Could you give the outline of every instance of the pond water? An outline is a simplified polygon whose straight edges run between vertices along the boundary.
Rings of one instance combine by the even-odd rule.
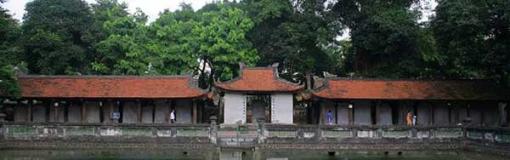
[[[361,151],[351,152],[339,151],[335,152],[329,151],[291,150],[252,151],[250,150],[225,150],[217,149],[201,151],[167,150],[126,150],[121,149],[117,150],[0,150],[0,160],[42,160],[65,159],[131,159],[157,159],[180,160],[503,160],[510,159],[510,157],[501,157],[493,155],[487,155],[479,153],[461,152],[452,151],[444,152],[375,152]]]

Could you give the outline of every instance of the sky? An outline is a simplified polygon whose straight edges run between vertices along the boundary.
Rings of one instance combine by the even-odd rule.
[[[149,21],[153,21],[153,20],[157,19],[159,13],[166,9],[173,11],[179,8],[179,5],[184,2],[192,5],[194,9],[199,9],[206,4],[215,1],[213,0],[118,0],[121,2],[125,2],[128,4],[130,12],[135,12],[137,7],[146,13],[149,17]],[[25,12],[24,10],[25,4],[34,0],[7,0],[3,7],[9,10],[12,15],[17,19],[21,21],[22,17]],[[95,3],[96,0],[84,0],[90,3]]]

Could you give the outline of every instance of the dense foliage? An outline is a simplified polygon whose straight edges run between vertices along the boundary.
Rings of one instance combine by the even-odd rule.
[[[0,7],[0,94],[11,96],[15,97],[19,95],[19,90],[18,86],[16,82],[13,66],[17,65],[20,61],[20,57],[21,51],[19,45],[19,37],[21,34],[19,27],[16,21],[9,15],[5,9]],[[2,0],[0,0],[0,4],[5,2]]]
[[[252,66],[267,66],[277,62],[283,77],[296,82],[303,82],[305,76],[311,74],[321,76],[326,72],[343,76],[396,78],[487,78],[509,83],[510,75],[510,0],[439,0],[435,15],[429,21],[419,22],[421,15],[417,6],[424,0],[277,0],[248,0],[215,2],[195,10],[185,3],[176,11],[163,11],[154,22],[148,22],[148,17],[140,10],[134,13],[127,12],[127,4],[114,0],[97,0],[97,3],[88,4],[82,0],[35,0],[26,4],[26,12],[22,23],[15,22],[5,9],[0,9],[0,86],[3,92],[15,95],[17,90],[13,68],[26,66],[30,74],[50,74],[157,75],[194,74],[201,78],[201,87],[206,87],[214,81],[231,79],[237,75],[240,62]],[[339,38],[348,29],[350,38],[344,39]]]
[[[437,42],[437,47],[442,57],[442,62],[439,68],[441,72],[449,77],[486,78],[491,78],[500,79],[504,82],[508,83],[510,75],[510,1],[506,0],[440,0],[437,10],[437,16],[433,19],[431,27]]]

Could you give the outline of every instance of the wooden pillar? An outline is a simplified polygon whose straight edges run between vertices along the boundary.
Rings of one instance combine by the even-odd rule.
[[[113,109],[114,105],[118,105],[116,103],[111,100],[108,100],[108,105],[109,111],[110,109],[109,115],[105,115],[105,118],[109,118],[108,119],[107,121],[111,123],[115,123],[113,119],[113,114],[114,110]]]
[[[168,100],[166,101],[168,109],[169,110],[165,110],[167,111],[165,114],[165,119],[166,123],[170,123],[170,114],[172,110],[172,100]]]
[[[137,99],[137,110],[138,114],[137,119],[138,117],[138,123],[142,123],[142,120],[143,116],[142,118],[143,114],[142,108],[142,104],[139,99],[138,101]]]
[[[197,123],[204,123],[203,120],[203,109],[205,104],[204,103],[200,103],[203,105],[198,105],[197,103]]]
[[[28,100],[28,104],[26,105],[28,105],[27,114],[27,119],[26,121],[28,122],[32,122],[33,120],[32,112],[32,108],[33,100]]]
[[[195,100],[193,100],[192,103],[192,124],[196,124],[197,122],[197,104]]]
[[[348,105],[348,113],[349,125],[354,125],[354,104],[350,103]]]
[[[334,121],[336,126],[338,123],[338,102],[335,101],[334,104],[335,109],[334,110],[334,116],[335,114],[334,118],[335,117]]]
[[[68,123],[69,119],[69,107],[71,103],[71,101],[66,101],[65,105],[63,107],[64,111],[63,112],[63,121],[64,123]]]
[[[434,115],[435,111],[434,113],[434,106],[435,108],[434,104],[436,103],[429,103],[428,105],[430,113],[429,114],[430,118],[429,120],[429,124],[430,126],[434,125],[434,117],[435,119]]]
[[[319,124],[324,124],[324,108],[322,104],[323,103],[319,103],[319,122],[318,120]]]
[[[86,108],[85,103],[82,99],[80,106],[81,112],[81,123],[85,123],[86,117],[87,113],[86,115]]]
[[[380,125],[382,117],[381,119],[380,108],[380,106],[382,106],[381,104],[383,103],[379,101],[376,102],[373,103],[375,103],[374,106],[375,104],[374,110],[375,108],[375,117],[374,115],[375,121],[374,119],[375,123],[375,124],[372,125]]]
[[[54,107],[53,121],[55,122],[59,122],[59,103],[54,101],[53,102],[51,105],[53,109]]]

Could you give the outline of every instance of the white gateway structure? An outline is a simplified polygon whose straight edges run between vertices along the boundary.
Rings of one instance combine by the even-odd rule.
[[[216,87],[223,92],[224,92],[223,101],[224,106],[221,112],[223,112],[224,124],[238,124],[253,123],[257,121],[264,121],[265,123],[286,124],[293,124],[294,94],[304,88],[303,86],[280,79],[276,67],[263,67],[247,68],[241,67],[240,76],[232,80],[220,83],[216,83]]]

